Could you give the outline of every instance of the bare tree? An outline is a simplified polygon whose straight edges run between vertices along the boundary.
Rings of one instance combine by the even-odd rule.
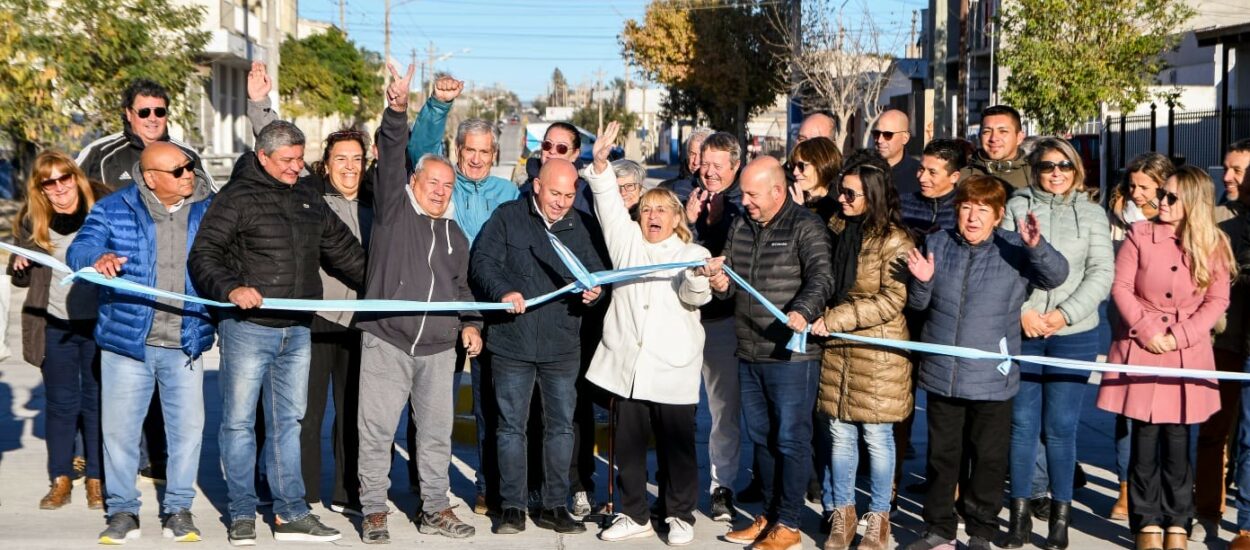
[[[785,59],[792,70],[791,91],[808,111],[829,110],[837,121],[835,141],[841,146],[846,146],[852,120],[858,114],[866,127],[870,127],[884,110],[878,103],[881,92],[889,79],[895,63],[891,53],[901,45],[904,36],[901,31],[891,35],[877,25],[875,15],[870,13],[865,0],[856,0],[855,8],[859,16],[848,25],[843,12],[848,0],[833,6],[833,0],[803,0],[801,18],[778,16],[771,20],[781,38]],[[868,146],[866,133],[861,146]]]

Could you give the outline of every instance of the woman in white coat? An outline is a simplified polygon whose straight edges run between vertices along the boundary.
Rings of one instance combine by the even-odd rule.
[[[657,272],[614,286],[602,337],[586,376],[589,381],[616,395],[615,457],[619,472],[622,512],[599,536],[606,542],[654,536],[647,504],[647,445],[653,434],[657,445],[659,468],[666,473],[661,490],[670,546],[692,542],[694,514],[698,498],[698,467],[695,448],[695,416],[699,395],[704,337],[698,308],[712,299],[708,280],[695,269],[676,269]],[[593,164],[584,174],[593,192],[596,211],[613,265],[617,269],[709,258],[708,250],[690,242],[692,237],[683,217],[685,211],[675,194],[663,188],[646,192],[639,201],[637,223],[631,220],[606,157],[620,128],[613,121],[595,143]]]

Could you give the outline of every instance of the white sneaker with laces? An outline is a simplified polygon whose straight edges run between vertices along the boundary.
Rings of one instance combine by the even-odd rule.
[[[573,495],[572,502],[572,506],[570,511],[571,515],[581,518],[593,512],[594,505],[587,491],[578,491]]]
[[[670,546],[682,546],[690,544],[694,538],[693,526],[685,521],[675,517],[668,517],[665,521],[669,527],[669,531],[666,542]]]
[[[635,522],[625,514],[618,514],[612,525],[598,535],[601,540],[612,542],[654,536],[654,531],[649,521],[643,524],[639,524]]]

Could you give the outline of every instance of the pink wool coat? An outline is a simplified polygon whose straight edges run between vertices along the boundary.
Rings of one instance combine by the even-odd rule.
[[[1205,370],[1215,370],[1211,331],[1229,304],[1230,278],[1226,263],[1213,258],[1209,265],[1213,280],[1205,292],[1199,292],[1192,281],[1188,260],[1184,256],[1172,226],[1153,222],[1139,222],[1132,225],[1116,259],[1116,272],[1111,296],[1121,316],[1108,357],[1109,363]],[[1103,375],[1097,402],[1099,408],[1145,422],[1192,424],[1201,423],[1220,408],[1218,385],[1214,380],[1188,379],[1109,373]],[[1145,346],[1156,334],[1170,332],[1177,340],[1177,350],[1162,354],[1148,352]]]

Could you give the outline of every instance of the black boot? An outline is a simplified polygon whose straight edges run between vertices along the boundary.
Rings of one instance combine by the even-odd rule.
[[[1071,502],[1051,501],[1051,513],[1049,519],[1049,533],[1046,542],[1045,550],[1065,550],[1068,546],[1069,541],[1068,534],[1068,530],[1070,522]]]
[[[1009,522],[1007,531],[997,545],[1002,548],[1011,549],[1020,548],[1029,542],[1032,530],[1032,517],[1030,511],[1030,502],[1028,498],[1012,498],[1009,505]]]

